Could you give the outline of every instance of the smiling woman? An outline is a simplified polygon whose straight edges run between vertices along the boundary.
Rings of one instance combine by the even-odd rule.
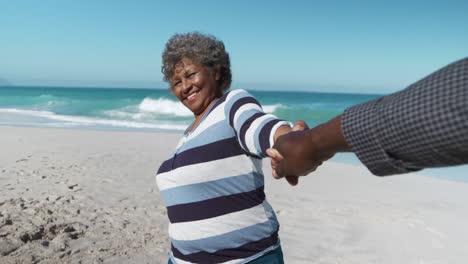
[[[266,157],[266,150],[273,145],[277,137],[292,130],[290,124],[264,112],[257,100],[244,90],[236,90],[225,93],[231,82],[231,76],[229,56],[222,42],[213,37],[198,33],[176,34],[167,42],[163,57],[163,72],[165,81],[170,82],[170,91],[193,113],[195,120],[188,128],[172,156],[161,165],[157,173],[157,183],[166,205],[169,219],[169,235],[171,239],[171,250],[169,263],[284,263],[278,235],[279,224],[273,210],[265,198],[261,157]],[[301,124],[296,129],[303,129],[305,125]]]
[[[218,88],[217,82],[220,78],[219,72],[195,63],[190,59],[184,58],[176,65],[172,79],[172,91],[181,102],[194,113],[197,122],[214,99],[218,98],[222,95]]]
[[[168,41],[166,48],[163,54],[163,61],[162,72],[164,75],[164,80],[170,83],[171,90],[183,104],[193,112],[195,116],[195,120],[190,129],[199,122],[204,112],[213,101],[221,96],[225,90],[229,88],[232,78],[230,66],[230,59],[222,42],[211,36],[207,36],[197,33],[192,33],[183,35],[177,34]]]

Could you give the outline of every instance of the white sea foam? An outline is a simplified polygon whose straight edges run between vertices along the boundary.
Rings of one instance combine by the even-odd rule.
[[[278,108],[287,108],[284,105],[280,104],[276,104],[274,105],[266,105],[262,106],[263,110],[267,113],[271,113],[275,112]]]
[[[39,98],[44,99],[48,99],[55,98],[55,96],[50,94],[42,94],[38,96]]]
[[[91,117],[73,116],[59,115],[49,111],[44,111],[26,110],[10,108],[3,108],[5,109],[0,109],[0,113],[14,114],[32,117],[46,118],[46,119],[54,121],[61,121],[58,123],[48,125],[55,126],[61,126],[60,123],[64,125],[62,126],[84,126],[91,127],[95,126],[116,127],[126,128],[149,129],[157,129],[180,130],[184,130],[187,126],[186,124],[170,122],[160,122],[156,123],[138,122],[126,121],[106,119],[96,118]],[[44,122],[38,122],[38,124],[43,123]]]
[[[153,99],[149,98],[145,98],[138,106],[139,110],[145,112],[149,112],[157,114],[172,115],[183,117],[186,116],[193,116],[193,113],[181,103],[179,102],[163,98]]]
[[[138,112],[136,113],[129,109],[124,108],[123,109],[104,111],[103,114],[112,118],[124,119],[137,120],[141,120],[145,119],[148,115],[144,113],[140,112]],[[151,117],[151,116],[152,115],[148,116]]]
[[[122,118],[126,119],[137,120],[143,120],[149,118],[153,118],[161,115],[181,117],[192,117],[193,113],[181,103],[179,102],[164,98],[153,99],[151,98],[144,98],[138,106],[134,107],[127,107],[113,110],[105,111],[104,114],[110,117]],[[273,105],[266,105],[262,107],[266,113],[272,113],[279,108],[285,108],[285,106],[281,104],[277,104]]]
[[[40,125],[72,127],[114,127],[142,129],[158,129],[181,130],[185,129],[189,121],[184,119],[193,117],[192,112],[179,102],[164,98],[153,99],[149,98],[145,98],[139,104],[128,106],[123,108],[105,111],[102,112],[103,116],[99,117],[77,116],[56,114],[52,111],[38,110],[31,110],[11,108],[0,108],[0,113],[6,114],[11,116],[3,120],[7,124],[26,124],[36,123]],[[277,109],[286,107],[281,104],[276,104],[272,105],[264,105],[263,108],[266,113],[274,113]],[[177,120],[170,120],[175,118]]]
[[[48,115],[54,115],[55,113],[48,111],[29,110],[25,110],[13,108],[0,108],[0,113],[8,113],[19,114],[35,116],[44,117]]]

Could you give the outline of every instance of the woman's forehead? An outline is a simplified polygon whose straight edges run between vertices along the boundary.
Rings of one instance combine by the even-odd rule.
[[[179,72],[189,67],[197,66],[199,65],[192,60],[193,59],[186,58],[182,58],[181,60],[177,62],[174,66],[174,72]]]
[[[197,64],[198,63],[195,63],[192,59],[188,58],[183,58],[177,62],[174,66],[174,68],[181,68]]]

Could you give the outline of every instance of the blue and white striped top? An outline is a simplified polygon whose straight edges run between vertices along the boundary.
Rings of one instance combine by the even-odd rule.
[[[234,90],[225,94],[215,102],[192,132],[184,135],[170,158],[162,163],[156,175],[157,183],[166,205],[169,219],[169,236],[171,240],[171,249],[170,258],[175,263],[246,263],[278,247],[279,243],[278,234],[279,225],[274,212],[265,198],[261,157],[266,157],[265,150],[273,145],[273,137],[278,127],[289,123],[278,119],[270,114],[265,114],[256,99],[244,90]]]

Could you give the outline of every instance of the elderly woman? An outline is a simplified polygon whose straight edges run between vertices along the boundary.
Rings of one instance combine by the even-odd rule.
[[[250,94],[243,90],[236,90],[225,92],[230,86],[231,82],[230,60],[222,42],[211,36],[198,33],[175,34],[167,43],[162,56],[164,80],[170,84],[170,90],[185,106],[193,112],[195,119],[187,129],[172,155],[160,166],[156,177],[158,185],[165,202],[170,223],[169,232],[171,243],[170,263],[284,263],[278,235],[279,224],[273,210],[265,198],[261,157],[266,157],[266,150],[272,146],[277,137],[291,130],[290,123],[278,119],[272,115],[264,113],[260,105]]]

